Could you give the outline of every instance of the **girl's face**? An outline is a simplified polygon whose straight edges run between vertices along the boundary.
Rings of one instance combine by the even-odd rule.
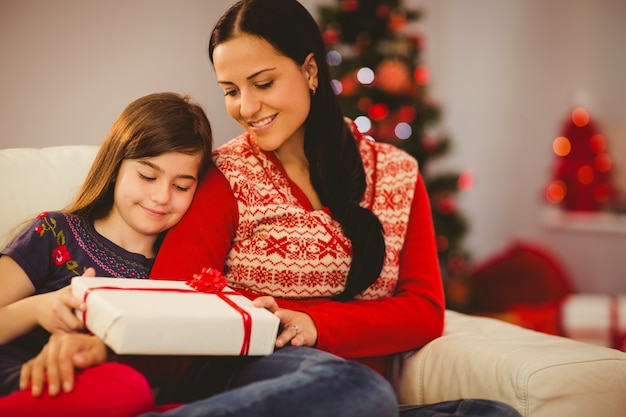
[[[302,66],[280,53],[264,39],[247,34],[243,34],[219,45],[214,49],[213,60],[218,82],[224,91],[226,108],[230,116],[243,126],[255,140],[260,148],[266,151],[276,151],[287,143],[303,145],[304,135],[304,124],[310,109],[310,90],[317,87],[317,66],[311,53]]]
[[[190,155],[177,152],[168,152],[158,156],[144,159],[126,159],[122,161],[115,184],[114,193],[114,203],[109,219],[122,234],[135,233],[132,235],[155,236],[173,226],[182,218],[190,205],[198,183],[198,175],[202,158],[198,153]]]

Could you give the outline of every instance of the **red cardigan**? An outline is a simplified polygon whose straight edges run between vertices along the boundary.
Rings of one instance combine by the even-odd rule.
[[[399,277],[394,295],[376,300],[354,300],[346,302],[333,301],[326,298],[302,299],[277,299],[280,307],[304,312],[311,316],[317,326],[318,334],[317,348],[364,363],[385,376],[387,365],[386,359],[393,354],[418,348],[442,334],[443,326],[444,298],[435,242],[429,199],[420,174],[417,183],[404,246],[401,253]],[[157,256],[151,275],[154,279],[187,279],[205,267],[213,267],[222,271],[237,226],[238,216],[237,203],[227,180],[216,167],[212,166],[199,186],[190,209],[179,224],[168,232]],[[251,298],[257,297],[252,293],[246,293]]]

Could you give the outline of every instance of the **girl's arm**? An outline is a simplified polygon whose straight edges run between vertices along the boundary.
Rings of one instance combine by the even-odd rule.
[[[83,327],[80,321],[73,313],[72,309],[82,309],[82,302],[72,296],[69,286],[60,290],[44,294],[34,295],[35,287],[23,269],[10,256],[4,255],[0,257],[0,325],[0,344],[8,343],[40,325],[51,333],[62,331],[66,332],[79,330]]]

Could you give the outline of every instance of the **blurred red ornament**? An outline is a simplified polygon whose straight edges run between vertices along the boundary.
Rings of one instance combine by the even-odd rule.
[[[472,173],[468,171],[463,171],[459,176],[457,185],[459,189],[459,190],[464,191],[468,190],[472,187],[474,182],[474,178]]]
[[[377,80],[377,87],[381,90],[394,95],[405,94],[410,92],[411,88],[411,80],[410,71],[406,63],[399,59],[392,58],[385,60],[379,64],[375,71]]]
[[[342,89],[342,95],[346,96],[350,96],[356,91],[357,87],[358,86],[353,74],[349,74],[347,75],[341,79]]]
[[[367,113],[372,105],[372,101],[369,97],[365,96],[359,99],[357,103],[357,106],[360,112],[365,113]]]
[[[561,134],[553,143],[553,147],[556,157],[553,167],[553,177],[546,188],[546,200],[552,204],[558,204],[564,209],[570,211],[597,211],[607,207],[614,197],[614,190],[611,184],[611,159],[606,149],[606,142],[603,136],[598,132],[594,123],[587,110],[581,107],[573,109],[565,120]]]
[[[414,74],[414,79],[417,84],[421,86],[425,86],[429,83],[430,77],[429,73],[426,67],[422,65],[420,65],[415,69]]]
[[[358,0],[342,0],[341,5],[342,10],[347,11],[354,11],[358,10],[359,6],[359,4]]]
[[[376,103],[369,108],[369,114],[370,118],[376,121],[381,120],[387,117],[389,113],[389,109],[386,104],[382,103]]]
[[[399,31],[403,29],[406,25],[407,21],[405,12],[401,9],[394,9],[390,12],[389,19],[389,26],[392,31]]]
[[[380,4],[376,9],[376,17],[380,19],[388,19],[390,14],[390,6],[387,4]]]
[[[456,202],[452,197],[446,196],[447,197],[443,197],[437,202],[437,206],[440,212],[447,215],[451,214],[455,212],[457,207]]]
[[[336,28],[332,27],[328,27],[323,33],[323,37],[325,44],[332,45],[338,43],[340,39],[341,31]]]
[[[398,114],[400,121],[402,121],[408,123],[412,123],[415,119],[417,115],[416,109],[410,106],[404,106],[399,110]]]

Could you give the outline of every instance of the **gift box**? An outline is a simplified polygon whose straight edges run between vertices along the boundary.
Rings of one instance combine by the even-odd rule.
[[[614,348],[619,350],[626,351],[626,295],[586,294],[574,294],[569,296],[563,301],[561,323],[562,321],[563,336],[588,343]]]
[[[267,355],[273,352],[280,320],[266,309],[254,307],[249,299],[227,287],[213,293],[206,292],[183,281],[139,279],[76,277],[71,281],[72,293],[86,302],[86,311],[76,313],[88,330],[97,336],[117,354],[166,355]]]

